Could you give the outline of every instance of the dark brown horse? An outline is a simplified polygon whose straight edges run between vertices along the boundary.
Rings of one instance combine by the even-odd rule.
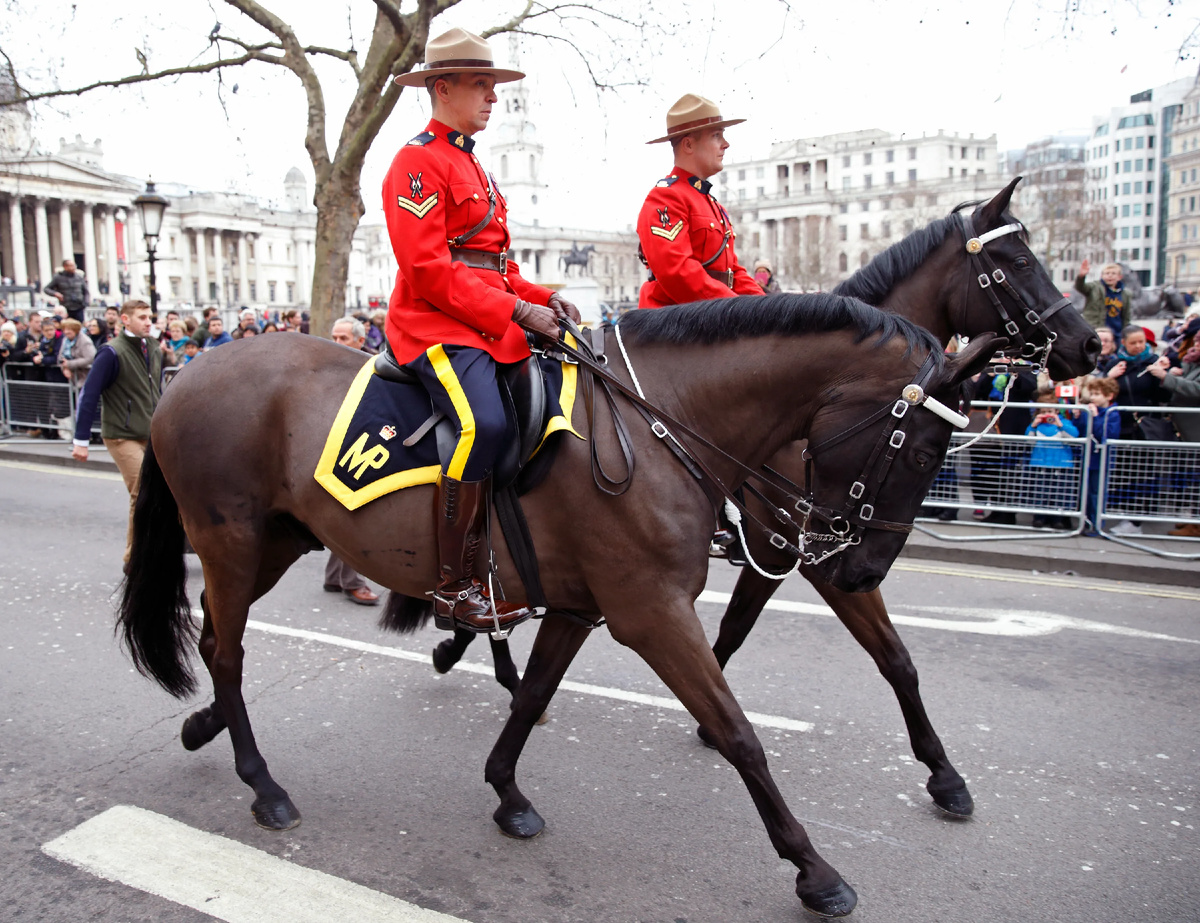
[[[1100,345],[1095,333],[1070,306],[1046,315],[1063,297],[1027,245],[1021,230],[982,242],[980,252],[993,262],[985,268],[987,287],[981,287],[978,269],[967,247],[968,241],[1016,223],[1006,210],[1019,177],[989,201],[966,213],[961,207],[886,250],[834,290],[901,315],[928,330],[943,344],[953,335],[976,336],[990,332],[1004,333],[1007,319],[1015,323],[1023,343],[1039,348],[1054,339],[1047,366],[1056,381],[1093,370]],[[879,589],[860,594],[839,590],[807,564],[798,567],[872,659],[894,690],[906,722],[914,755],[931,770],[926,788],[939,808],[954,816],[970,816],[974,805],[965,782],[951,763],[927,715],[919,692],[917,670],[889,617]],[[761,531],[747,530],[747,549],[753,561],[777,580],[749,566],[744,567],[726,611],[713,650],[722,669],[745,640],[765,606],[786,575],[798,565],[795,557],[771,545]],[[443,673],[459,659],[474,636],[461,631],[434,649],[434,665]],[[802,447],[790,447],[768,463],[794,481],[803,477]],[[498,674],[510,683],[516,668],[503,644],[492,644]],[[994,269],[999,269],[1018,295],[1016,300],[995,280]],[[761,504],[750,498],[748,504],[760,517],[766,514]],[[1000,298],[1003,311],[998,310],[988,291]],[[708,742],[711,735],[701,726],[700,735]]]
[[[243,635],[250,608],[305,551],[324,544],[359,572],[399,593],[420,598],[437,576],[430,487],[404,489],[349,513],[312,478],[327,430],[363,357],[316,338],[260,337],[208,353],[175,379],[155,414],[135,515],[135,540],[118,623],[136,665],[176,696],[190,693],[197,685],[188,660],[193,633],[183,557],[185,531],[200,559],[205,576],[199,650],[213,680],[215,702],[185,721],[184,740],[197,747],[228,726],[238,774],[256,793],[251,812],[264,827],[287,830],[300,816],[256,746],[242,694]],[[824,578],[846,591],[873,589],[884,578],[948,447],[951,425],[921,405],[922,394],[957,407],[962,383],[984,366],[996,343],[984,336],[948,360],[929,333],[847,297],[775,295],[644,312],[622,324],[630,358],[650,399],[730,455],[699,449],[697,454],[729,485],[798,438],[834,447],[818,456],[811,473],[811,501],[817,509],[844,510],[853,522],[838,529],[843,550],[814,568]],[[487,761],[486,777],[502,801],[493,818],[509,836],[538,834],[544,823],[514,782],[516,764],[527,736],[589,632],[580,620],[606,619],[612,636],[641,656],[709,733],[717,749],[740,772],[778,853],[798,867],[797,892],[807,907],[832,916],[850,912],[857,898],[833,868],[819,856],[772,781],[759,741],[725,682],[693,609],[708,571],[707,549],[718,495],[690,476],[665,444],[637,417],[631,427],[637,470],[628,491],[618,496],[584,488],[592,469],[588,445],[567,438],[547,479],[523,498],[551,614],[543,620],[508,722]],[[600,405],[594,422],[597,448],[610,467],[620,463],[608,411]],[[507,548],[497,542],[498,574],[513,599],[524,597]],[[807,540],[826,549],[839,520],[825,513],[807,523]],[[856,476],[877,482],[871,523],[850,492]],[[241,390],[252,382],[257,398],[246,413]],[[630,383],[629,370],[614,360],[616,376]]]

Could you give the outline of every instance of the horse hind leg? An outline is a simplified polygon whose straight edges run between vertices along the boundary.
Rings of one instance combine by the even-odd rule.
[[[241,689],[244,657],[242,641],[251,603],[265,593],[301,554],[294,544],[284,537],[253,548],[242,547],[241,543],[221,542],[213,555],[200,551],[204,567],[206,588],[201,598],[206,632],[202,629],[201,652],[213,680],[215,699],[207,719],[201,717],[203,710],[187,719],[194,724],[211,727],[213,721],[223,721],[228,728],[233,747],[236,773],[256,794],[250,810],[257,824],[265,829],[288,830],[300,824],[300,814],[285,790],[274,780],[256,743]]]
[[[443,640],[432,650],[432,662],[436,671],[441,674],[448,673],[461,659],[467,648],[474,639],[476,633],[461,628],[455,629],[452,636]]]

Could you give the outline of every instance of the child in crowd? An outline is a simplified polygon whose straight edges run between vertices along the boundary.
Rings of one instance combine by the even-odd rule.
[[[194,339],[189,339],[183,346],[182,354],[178,358],[178,366],[183,367],[199,355],[200,351],[199,345]]]
[[[1034,486],[1035,500],[1038,506],[1044,508],[1060,508],[1070,505],[1071,484],[1070,473],[1075,468],[1075,459],[1072,447],[1061,443],[1062,439],[1078,437],[1079,432],[1075,425],[1056,410],[1046,409],[1037,412],[1024,435],[1038,437],[1032,448],[1029,460],[1030,473],[1035,480]],[[1033,527],[1070,528],[1065,518],[1060,515],[1050,516],[1039,514],[1033,517]],[[1035,403],[1051,403],[1055,401],[1054,389],[1047,388],[1037,391]]]
[[[1098,536],[1097,508],[1099,485],[1106,473],[1100,469],[1101,444],[1119,437],[1121,428],[1120,415],[1115,403],[1120,387],[1114,379],[1106,377],[1090,379],[1084,394],[1088,411],[1092,416],[1092,436],[1088,467],[1088,491],[1086,507],[1087,522],[1084,536]]]

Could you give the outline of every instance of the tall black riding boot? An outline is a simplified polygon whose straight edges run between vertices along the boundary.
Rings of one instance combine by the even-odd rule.
[[[475,482],[456,481],[443,475],[437,483],[435,514],[438,535],[439,581],[433,596],[436,625],[447,630],[462,628],[476,632],[491,632],[497,627],[487,586],[487,571],[490,565],[486,535],[491,478]],[[531,609],[498,600],[495,605],[500,629],[508,629],[527,619],[533,614]]]

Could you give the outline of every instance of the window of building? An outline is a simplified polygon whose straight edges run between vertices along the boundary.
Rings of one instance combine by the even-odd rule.
[[[976,160],[984,160],[986,156],[986,149],[982,147],[978,147],[976,151]]]
[[[1123,170],[1126,172],[1130,172],[1132,168],[1132,160],[1125,160],[1123,163]]]
[[[1129,239],[1130,235],[1130,230],[1126,225],[1120,228],[1119,234],[1121,239]]]
[[[868,223],[861,223],[860,226],[860,239],[866,240],[870,240],[870,232]]]
[[[1130,217],[1130,205],[1126,204],[1121,206],[1121,217]]]
[[[1152,135],[1147,137],[1147,145],[1146,143],[1147,148],[1152,149],[1154,148],[1155,141],[1155,137]]]
[[[844,272],[848,271],[848,256],[844,253],[840,253],[838,263],[839,261],[839,271]]]
[[[967,169],[963,167],[960,171],[960,177],[962,178],[966,178],[968,173]]]
[[[1145,248],[1144,253],[1144,260],[1151,260],[1151,248]]]
[[[1113,210],[1113,218],[1115,219],[1119,217],[1119,207],[1114,205]]]
[[[746,173],[745,169],[739,169],[737,172],[737,177],[738,181],[744,181],[746,178]]]
[[[913,219],[905,219],[903,223],[904,233],[906,236],[914,232],[914,223]]]
[[[1138,136],[1135,140],[1135,145],[1136,149],[1142,149],[1144,145],[1144,137]]]
[[[838,208],[840,214],[847,214],[849,209],[849,204],[844,202],[839,204]]]
[[[1119,251],[1119,260],[1128,260],[1128,252],[1129,254],[1128,248],[1124,248]]]
[[[870,200],[862,200],[860,203],[860,210],[867,213],[870,209]]]
[[[930,194],[925,197],[925,204],[931,206],[936,206],[938,203],[938,196],[935,194]]]
[[[976,177],[981,180],[985,177],[986,173],[983,168],[976,169]]]
[[[1143,185],[1142,181],[1135,181],[1133,184],[1133,190],[1134,194],[1141,194],[1143,190]]]
[[[917,182],[917,169],[909,169],[908,171],[907,178],[909,182]]]
[[[873,156],[871,152],[867,152],[863,154],[863,166],[871,165],[873,160]]]
[[[1126,182],[1122,186],[1122,193],[1126,195],[1131,194],[1131,183]]]
[[[755,168],[755,178],[764,178],[765,174],[765,169],[762,165]]]
[[[888,186],[893,186],[895,182],[895,175],[894,171],[888,171],[885,175],[885,184]]]
[[[1144,232],[1143,234],[1144,238],[1148,239],[1152,238],[1152,226],[1147,224],[1144,228]]]
[[[193,279],[192,286],[192,301],[197,304],[200,301],[199,290],[199,280]]]
[[[1150,202],[1145,205],[1145,215],[1149,218],[1152,214],[1152,210],[1153,206]]]
[[[909,160],[913,160],[917,159],[917,148],[914,146],[907,148],[907,157]]]
[[[295,284],[292,282],[286,282],[287,298],[288,303],[293,303],[295,299],[294,297],[295,291]]]
[[[872,174],[865,174],[863,177],[863,187],[867,189],[872,188]]]
[[[851,165],[851,157],[848,155],[844,155],[842,159],[842,164],[843,168],[849,168]]]
[[[257,301],[257,287],[255,281],[251,281],[248,283],[249,291],[249,300],[253,302],[253,301]]]
[[[764,196],[765,187],[759,185],[756,189],[756,196],[760,197]]]
[[[891,235],[891,222],[886,220],[881,222],[881,236],[888,239]]]
[[[1154,167],[1155,161],[1153,157],[1148,157],[1146,163],[1146,167],[1147,171],[1153,171]]]
[[[948,167],[948,178],[953,178],[954,176],[954,168],[952,167]]]
[[[745,189],[740,187],[737,191],[737,200],[741,201],[745,200],[746,196]]]
[[[960,148],[960,159],[967,159],[968,154],[967,152],[968,150],[965,146]]]
[[[1153,181],[1147,181],[1145,185],[1145,190],[1146,194],[1153,194]]]
[[[1133,226],[1131,229],[1131,237],[1134,239],[1140,239],[1141,235],[1141,228],[1137,226]]]
[[[1142,205],[1139,203],[1134,203],[1132,212],[1133,216],[1140,216],[1142,213]]]
[[[885,153],[885,160],[888,164],[894,162],[894,150],[887,150]]]
[[[181,279],[174,277],[170,277],[170,286],[171,296],[177,299],[180,297]]]
[[[1195,183],[1197,176],[1197,172],[1196,168],[1192,168],[1190,172],[1190,181]]]
[[[870,261],[870,254],[865,250],[860,253],[860,267],[866,267]]]
[[[851,187],[850,185],[851,181],[849,176],[842,178],[842,187],[843,191],[849,191]]]
[[[848,238],[847,227],[843,225],[838,227],[839,239],[841,241],[846,241]]]
[[[1119,161],[1114,163],[1113,174],[1120,174],[1120,166],[1121,166]]]
[[[218,293],[216,281],[211,281],[209,284],[209,290],[208,301],[218,301]]]

